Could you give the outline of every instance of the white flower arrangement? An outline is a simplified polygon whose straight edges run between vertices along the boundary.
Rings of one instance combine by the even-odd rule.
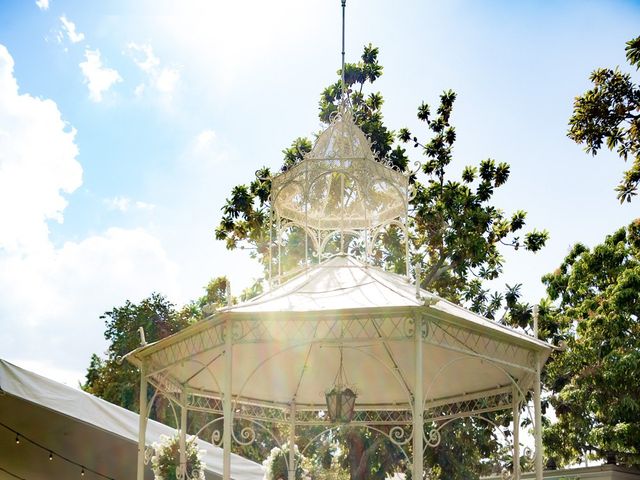
[[[263,465],[265,468],[265,480],[288,480],[287,466],[289,451],[289,445],[287,441],[281,448],[275,447],[272,449],[268,457],[264,460]],[[300,453],[297,445],[294,445],[294,454],[296,467],[295,478],[302,480],[309,478],[310,461]]]
[[[179,434],[172,437],[161,435],[160,442],[153,443],[154,455],[150,458],[155,480],[205,480],[204,471],[205,465],[202,459],[203,450],[198,450],[195,436],[187,437],[186,442],[186,471],[183,477],[180,474],[180,445]]]

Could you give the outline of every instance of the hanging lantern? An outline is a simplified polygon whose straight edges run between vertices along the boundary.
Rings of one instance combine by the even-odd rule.
[[[356,399],[358,395],[350,388],[345,386],[346,380],[343,364],[343,356],[342,347],[340,347],[340,363],[338,372],[332,388],[325,393],[325,398],[327,407],[328,415],[332,422],[337,423],[348,423],[353,419]]]
[[[353,390],[347,387],[341,387],[335,386],[325,394],[326,401],[329,418],[336,423],[349,423],[352,419],[354,414],[355,402],[357,395]]]

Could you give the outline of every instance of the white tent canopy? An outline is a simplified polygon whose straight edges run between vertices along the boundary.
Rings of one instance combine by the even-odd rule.
[[[96,471],[115,480],[126,480],[135,478],[136,468],[139,416],[134,413],[79,390],[63,385],[0,359],[0,480],[14,480],[16,476],[30,480],[73,478],[80,478],[80,467],[64,460],[60,456],[67,458],[87,469],[84,477],[88,480],[104,478],[94,474],[90,470]],[[264,475],[263,466],[236,455],[232,455],[231,465],[232,477],[238,480],[262,480]],[[203,458],[207,468],[206,479],[222,478],[222,450],[205,442],[199,442],[199,447],[205,451]],[[149,419],[146,432],[148,445],[160,440],[160,435],[174,436],[177,430]],[[147,466],[144,478],[153,479],[152,471]],[[19,445],[15,443],[16,433],[23,436]],[[49,460],[49,452],[54,453],[53,460]],[[35,446],[30,440],[41,446]]]

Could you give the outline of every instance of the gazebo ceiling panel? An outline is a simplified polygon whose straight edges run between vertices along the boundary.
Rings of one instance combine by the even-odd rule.
[[[288,347],[276,342],[261,344],[236,344],[233,348],[232,384],[234,397],[250,402],[287,405],[295,398],[296,404],[320,406],[324,405],[324,392],[334,385],[339,366],[339,348],[337,344],[319,342]],[[414,345],[399,341],[353,345],[343,346],[343,361],[347,382],[358,394],[358,405],[408,405],[415,380]],[[523,379],[528,376],[528,371],[433,345],[425,344],[423,367],[423,380],[426,401],[492,389],[509,384],[510,378]],[[224,347],[193,355],[191,359],[177,364],[168,371],[158,372],[159,377],[168,373],[175,384],[186,384],[190,389],[209,393],[213,397],[221,397],[225,376]]]

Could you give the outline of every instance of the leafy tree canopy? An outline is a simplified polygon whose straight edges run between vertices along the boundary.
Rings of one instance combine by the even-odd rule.
[[[564,340],[567,349],[555,353],[547,364],[545,377],[546,389],[551,393],[550,402],[557,414],[557,422],[545,429],[545,441],[548,455],[560,463],[568,464],[584,460],[585,455],[629,465],[640,466],[640,218],[607,237],[603,243],[591,249],[581,244],[574,246],[561,265],[559,269],[543,278],[550,299],[555,302],[555,307],[547,309],[542,326],[546,335],[558,341]]]
[[[127,300],[123,306],[115,307],[101,316],[106,325],[105,338],[109,343],[104,359],[95,354],[92,355],[86,377],[86,381],[82,388],[86,391],[110,402],[133,411],[139,411],[139,374],[136,368],[126,362],[122,362],[120,358],[141,345],[140,326],[144,329],[146,340],[149,344],[179,331],[196,320],[198,312],[192,304],[178,311],[174,304],[158,293],[154,293],[137,304]],[[175,419],[168,415],[164,401],[160,400],[154,406],[151,412],[152,417],[175,425]]]
[[[609,150],[614,151],[626,161],[630,160],[631,166],[624,174],[620,183],[616,188],[617,196],[621,203],[625,201],[629,202],[637,193],[640,182],[640,85],[633,82],[630,74],[622,73],[619,69],[601,68],[592,72],[590,78],[594,87],[575,99],[573,113],[569,121],[568,136],[577,143],[585,145],[585,150],[594,156],[605,143]],[[640,67],[640,36],[626,43],[626,57],[631,66]]]

